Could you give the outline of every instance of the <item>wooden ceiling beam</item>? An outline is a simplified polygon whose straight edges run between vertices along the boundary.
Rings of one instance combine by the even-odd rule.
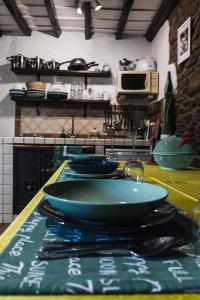
[[[91,2],[86,1],[85,3],[84,1],[84,13],[85,29],[85,38],[86,40],[91,39],[92,35],[91,26]]]
[[[147,30],[146,37],[147,41],[152,42],[154,38],[164,23],[168,18],[170,14],[174,8],[179,2],[181,0],[163,0],[159,9],[155,15],[152,21]]]
[[[122,38],[123,33],[125,29],[126,24],[128,19],[129,14],[131,10],[134,0],[124,0],[124,2],[121,15],[119,21],[118,20],[117,30],[115,34],[116,41],[117,40],[118,40]]]
[[[61,34],[61,30],[57,17],[56,10],[54,5],[53,0],[44,0],[47,11],[53,28],[54,35],[58,38]]]
[[[23,34],[27,36],[30,36],[32,31],[31,30],[29,27],[17,5],[15,0],[3,0],[3,2],[16,22],[18,25]]]

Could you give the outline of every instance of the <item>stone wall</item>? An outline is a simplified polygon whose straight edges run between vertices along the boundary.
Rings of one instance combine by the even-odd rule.
[[[176,100],[176,114],[177,118],[176,120],[177,132],[181,134],[185,133],[186,127],[183,122],[190,122],[192,119],[195,123],[195,127],[199,130],[197,135],[199,146],[200,144],[200,0],[181,0],[170,15],[169,20],[170,30],[169,34],[170,54],[170,63],[177,63],[177,31],[180,26],[186,21],[188,17],[191,17],[191,56],[187,59],[177,66],[177,76],[178,84]],[[200,166],[200,146],[199,149],[199,155],[196,157],[194,162],[195,166]]]

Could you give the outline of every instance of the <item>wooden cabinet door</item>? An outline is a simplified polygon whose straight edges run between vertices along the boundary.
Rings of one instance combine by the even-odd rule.
[[[37,192],[51,176],[51,171],[52,167],[53,147],[14,146],[13,157],[13,213],[18,214],[28,203],[35,195]]]

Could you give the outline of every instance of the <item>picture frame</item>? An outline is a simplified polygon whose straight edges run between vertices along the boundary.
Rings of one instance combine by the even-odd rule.
[[[186,59],[190,57],[191,53],[191,17],[190,17],[178,28],[177,35],[177,64],[179,64],[186,60]]]

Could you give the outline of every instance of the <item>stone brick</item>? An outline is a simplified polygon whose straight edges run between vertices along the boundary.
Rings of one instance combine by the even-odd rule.
[[[198,48],[200,49],[200,37],[197,37],[192,43],[192,51],[193,51]]]
[[[188,84],[188,88],[187,90],[189,95],[193,95],[197,92],[200,91],[200,72],[198,71],[196,72],[194,72],[191,76]]]

